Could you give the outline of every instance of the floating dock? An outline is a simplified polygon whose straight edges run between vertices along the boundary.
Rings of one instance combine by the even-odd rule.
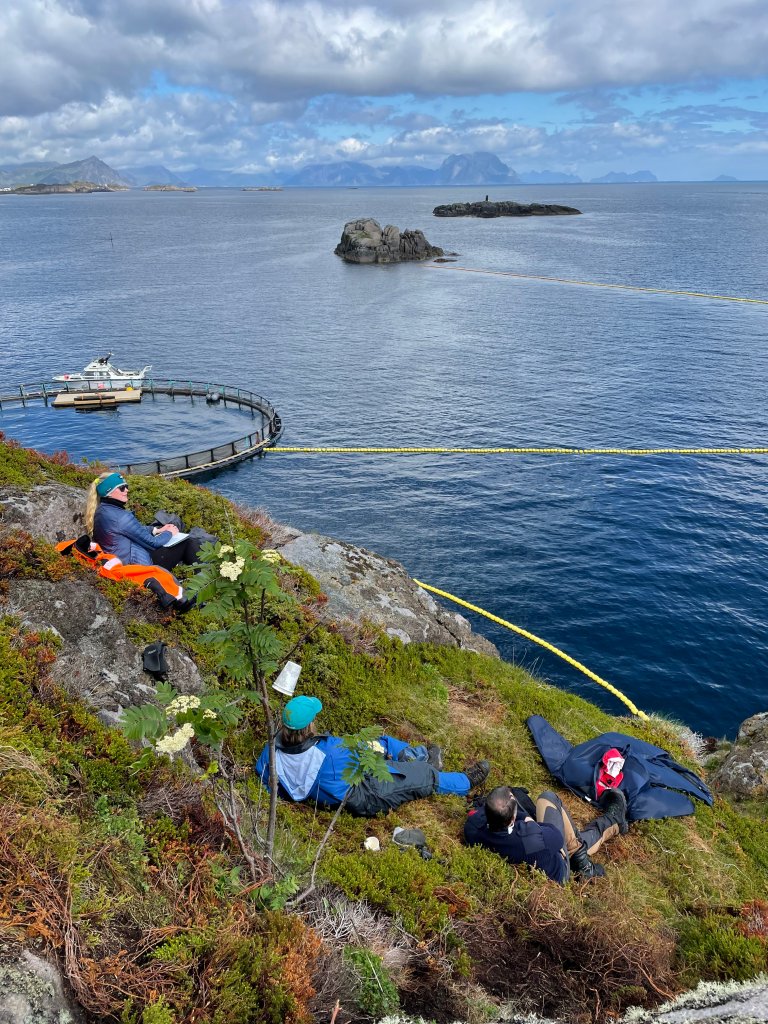
[[[80,392],[64,392],[57,394],[52,404],[55,407],[72,407],[76,409],[93,408],[106,408],[115,406],[121,403],[135,403],[141,401],[142,393],[140,389],[124,390],[92,390]]]

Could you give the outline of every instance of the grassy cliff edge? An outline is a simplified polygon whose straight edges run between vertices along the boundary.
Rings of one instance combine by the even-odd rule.
[[[606,879],[595,885],[560,887],[459,841],[467,805],[456,797],[419,801],[372,822],[342,817],[320,866],[321,896],[291,913],[279,884],[305,874],[330,816],[312,806],[280,806],[279,866],[267,892],[248,890],[238,850],[192,776],[181,764],[152,758],[138,769],[131,744],[48,679],[59,641],[53,634],[29,632],[10,607],[0,606],[0,921],[4,935],[59,955],[76,996],[93,1020],[135,1024],[249,1024],[253,1022],[329,1020],[337,998],[347,1020],[376,1020],[400,1007],[438,1021],[498,1019],[500,1005],[576,1021],[605,1020],[632,1005],[652,1006],[700,980],[747,979],[768,968],[768,856],[764,805],[753,806],[749,816],[722,799],[685,819],[640,823],[605,848]],[[502,661],[454,648],[402,643],[379,633],[318,622],[319,587],[306,573],[283,564],[280,583],[298,598],[294,609],[276,624],[287,648],[314,626],[301,651],[301,689],[324,701],[323,728],[348,733],[374,722],[404,739],[442,744],[448,771],[482,756],[492,760],[491,786],[507,781],[537,792],[552,785],[524,725],[529,714],[542,714],[573,743],[615,728],[658,744],[696,768],[673,722],[617,718]],[[227,686],[211,670],[200,636],[209,626],[196,611],[183,618],[160,615],[121,586],[97,579],[62,558],[44,541],[0,530],[0,579],[76,578],[103,590],[138,646],[158,638],[189,651],[211,686]],[[139,517],[163,505],[223,537],[244,536],[264,545],[266,525],[203,488],[151,478],[134,478],[131,499]],[[0,442],[0,492],[54,481],[84,488],[94,472]],[[232,752],[246,769],[265,741],[258,715],[251,715],[231,738]],[[435,857],[429,862],[394,848],[389,839],[396,824],[422,827]],[[589,818],[589,808],[562,794],[580,824]],[[364,850],[367,836],[380,838],[381,853]],[[241,786],[256,790],[244,770]]]

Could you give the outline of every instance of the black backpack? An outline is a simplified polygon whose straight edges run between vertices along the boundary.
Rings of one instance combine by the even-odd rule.
[[[169,669],[166,656],[167,645],[163,641],[159,640],[148,645],[143,652],[143,670],[153,677],[159,680],[164,680],[167,676]]]

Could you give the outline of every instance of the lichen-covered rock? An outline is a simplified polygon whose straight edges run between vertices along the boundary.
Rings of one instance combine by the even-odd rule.
[[[358,623],[368,620],[384,628],[387,633],[406,642],[427,642],[458,647],[498,657],[498,651],[490,641],[473,632],[469,623],[463,616],[445,609],[411,579],[401,564],[351,544],[313,533],[302,534],[279,549],[288,561],[305,569],[316,578],[328,597],[325,614],[331,618],[346,618]]]
[[[340,241],[334,252],[346,261],[361,264],[386,263],[426,260],[443,255],[443,250],[430,244],[421,230],[406,230],[402,232],[395,226],[387,225],[383,230],[376,220],[363,218],[345,224]]]
[[[35,630],[51,630],[61,638],[62,645],[51,671],[52,679],[93,708],[105,724],[115,725],[123,709],[131,705],[145,703],[155,692],[152,678],[143,671],[141,651],[128,637],[114,609],[96,588],[83,581],[64,580],[54,583],[45,581],[11,580],[5,597],[0,604],[0,611],[17,615],[28,628]],[[203,687],[201,676],[192,659],[179,650],[168,648],[169,682],[181,693],[199,693]]]
[[[0,935],[0,1024],[82,1024],[84,1019],[80,1011],[66,993],[64,983],[57,968],[30,951],[9,940],[4,940]]]
[[[52,543],[77,537],[86,532],[84,523],[85,493],[82,489],[58,483],[37,485],[28,491],[11,488],[0,488],[0,530],[21,529],[36,537],[40,537]]]
[[[712,786],[720,792],[741,799],[768,796],[768,712],[763,712],[744,721],[740,726],[735,744],[711,778]]]
[[[621,1020],[621,1024],[692,1024],[697,1021],[703,1024],[755,1024],[768,1021],[768,980],[764,975],[749,982],[700,983],[697,988],[678,997],[654,1010],[630,1009]]]

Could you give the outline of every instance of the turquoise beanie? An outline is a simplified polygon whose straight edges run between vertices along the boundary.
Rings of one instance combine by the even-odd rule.
[[[292,730],[300,730],[308,726],[322,709],[322,703],[318,698],[309,696],[298,696],[288,701],[283,710],[282,717],[283,723]]]
[[[113,489],[118,486],[128,483],[120,472],[114,472],[109,475],[99,482],[96,487],[96,492],[100,497],[104,497]]]

